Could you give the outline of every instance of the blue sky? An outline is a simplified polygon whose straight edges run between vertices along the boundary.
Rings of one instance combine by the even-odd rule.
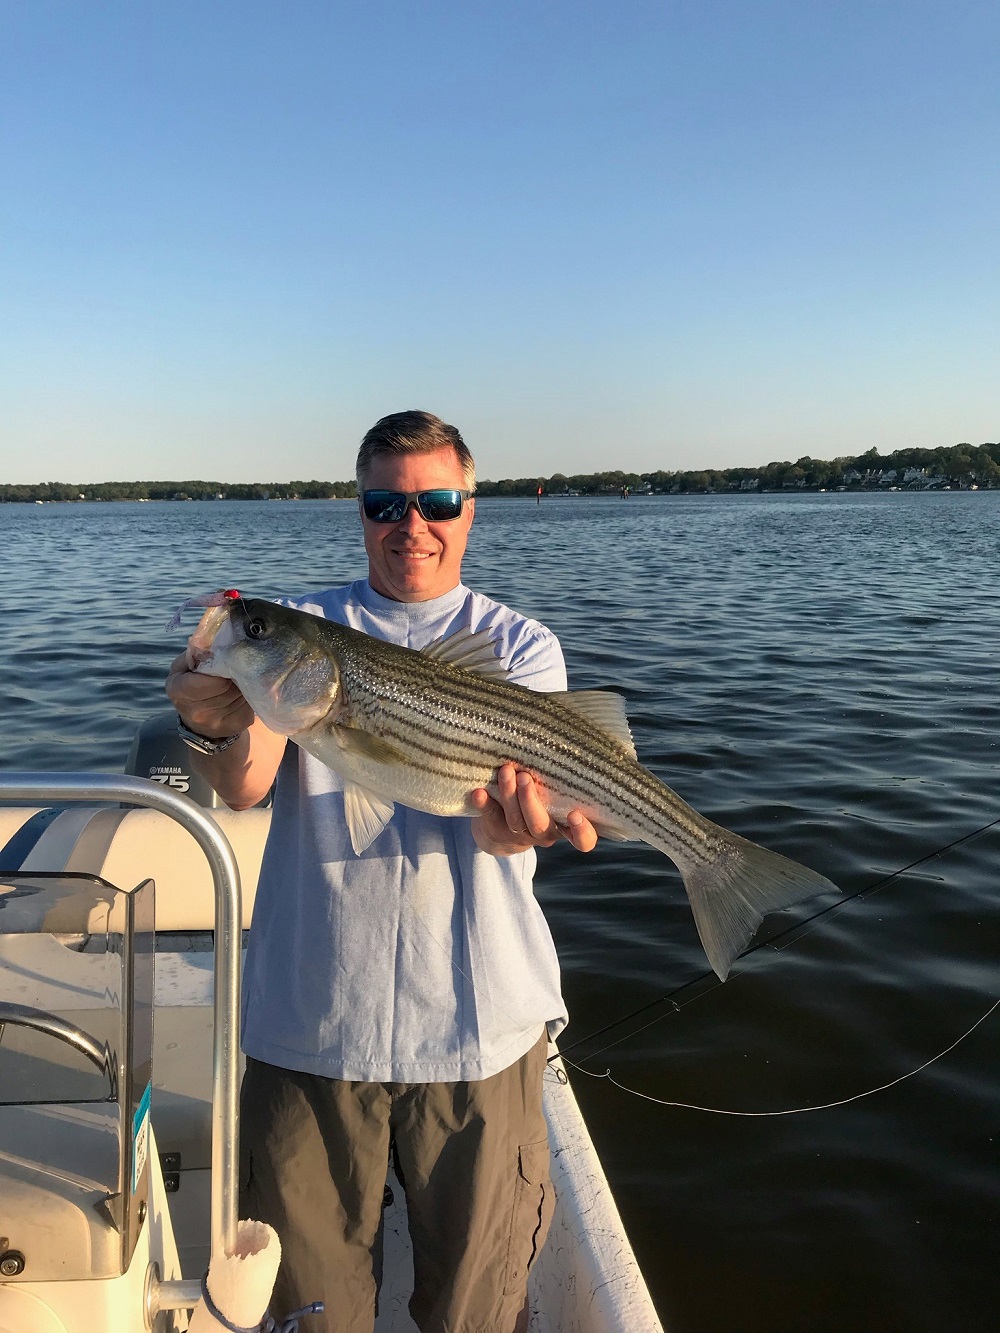
[[[336,4],[333,0],[0,1],[0,480],[348,478],[361,434],[383,413],[419,405],[457,424],[486,477],[731,465],[1000,438],[1000,173],[1000,8],[994,3],[595,1]]]

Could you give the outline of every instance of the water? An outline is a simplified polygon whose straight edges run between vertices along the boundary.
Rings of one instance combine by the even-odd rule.
[[[700,810],[747,836],[815,866],[852,894],[1000,816],[996,777],[1000,706],[992,664],[1000,617],[992,586],[997,565],[1000,492],[928,494],[699,497],[479,502],[466,581],[547,622],[561,636],[574,686],[613,684],[626,693],[640,757]],[[811,1113],[747,1119],[662,1107],[577,1072],[575,1086],[661,1315],[671,1333],[993,1330],[999,1244],[997,1013],[942,1060],[880,1094]],[[746,1111],[772,1111],[839,1101],[913,1071],[969,1029],[999,994],[998,828],[825,915],[803,937],[752,953],[723,985],[677,995],[681,1009],[657,1002],[707,970],[676,873],[645,846],[605,843],[587,859],[562,846],[542,855],[538,889],[558,943],[572,1019],[564,1047],[621,1018],[627,1021],[568,1052],[580,1064],[654,1098]],[[184,638],[162,628],[173,608],[189,594],[233,584],[264,596],[346,582],[365,569],[355,510],[351,503],[227,503],[0,507],[6,561],[0,761],[5,768],[118,770],[138,722],[165,704],[161,677]],[[831,903],[820,899],[776,920],[779,930]]]

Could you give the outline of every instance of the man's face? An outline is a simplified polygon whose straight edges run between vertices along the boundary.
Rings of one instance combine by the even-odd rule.
[[[433,599],[455,588],[460,582],[461,566],[474,513],[474,500],[467,500],[459,517],[449,522],[428,523],[412,504],[401,521],[395,524],[377,524],[362,516],[365,545],[369,561],[369,581],[378,594],[402,602],[415,602]],[[376,454],[364,478],[364,488],[411,492],[440,488],[466,489],[462,468],[453,449],[445,448],[429,453],[397,456]]]

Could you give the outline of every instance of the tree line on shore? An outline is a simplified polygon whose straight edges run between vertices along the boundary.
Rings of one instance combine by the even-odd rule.
[[[960,487],[1000,488],[1000,442],[975,445],[964,443],[949,447],[900,449],[886,455],[873,448],[861,454],[824,461],[805,456],[794,462],[772,462],[761,468],[744,467],[679,471],[628,472],[617,470],[586,474],[480,481],[476,492],[483,496],[535,496],[540,486],[544,494],[594,495],[623,492],[700,493],[738,490],[773,491],[789,489],[884,489],[888,484],[917,489],[939,484]],[[355,481],[328,482],[319,480],[261,483],[222,483],[192,480],[176,482],[113,482],[79,485],[55,482],[32,484],[0,484],[0,502],[240,500],[348,499],[357,497]]]
[[[477,490],[480,495],[535,496],[540,484],[547,495],[574,493],[585,495],[620,493],[624,487],[634,493],[713,493],[747,489],[758,492],[805,489],[879,490],[890,484],[916,489],[937,485],[960,487],[1000,488],[1000,442],[974,446],[966,443],[948,447],[903,449],[882,455],[875,447],[861,454],[826,461],[804,456],[793,462],[772,462],[762,467],[743,467],[679,471],[627,472],[619,470],[579,475],[555,474],[547,478],[523,478],[479,483]]]
[[[190,480],[155,482],[111,482],[91,484],[73,484],[54,482],[31,484],[0,484],[0,502],[95,501],[147,501],[298,499],[328,499],[357,498],[355,482],[296,481],[261,483],[222,483],[211,481]]]

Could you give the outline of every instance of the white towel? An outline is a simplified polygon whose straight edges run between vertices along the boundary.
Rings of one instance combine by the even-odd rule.
[[[281,1254],[280,1243],[276,1232],[268,1225],[258,1221],[239,1221],[235,1248],[232,1254],[212,1258],[208,1271],[207,1284],[210,1297],[219,1312],[232,1324],[244,1329],[257,1327],[265,1315],[275,1282]],[[188,1333],[216,1333],[225,1328],[209,1311],[202,1299],[192,1314]]]

